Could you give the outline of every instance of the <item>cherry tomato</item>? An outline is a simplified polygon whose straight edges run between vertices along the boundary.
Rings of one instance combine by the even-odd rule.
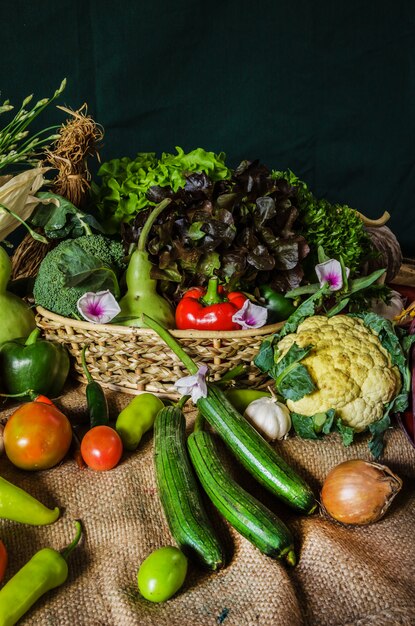
[[[117,465],[121,458],[123,450],[123,446],[121,438],[115,430],[109,426],[105,425],[98,425],[87,431],[81,442],[81,454],[86,464],[92,469],[99,471],[104,471],[112,469]]]
[[[16,466],[25,470],[38,470],[51,468],[61,461],[69,450],[72,438],[72,429],[68,418],[55,406],[40,402],[28,402],[19,407],[10,417],[4,429],[4,445],[6,454],[11,462]]]
[[[151,553],[142,563],[138,571],[137,579],[139,591],[144,598],[153,602],[162,602],[167,600],[175,594],[182,586],[186,577],[188,562],[186,556],[178,548],[171,546],[164,546]]]
[[[6,548],[3,542],[0,539],[0,582],[3,580],[8,561],[8,556]]]

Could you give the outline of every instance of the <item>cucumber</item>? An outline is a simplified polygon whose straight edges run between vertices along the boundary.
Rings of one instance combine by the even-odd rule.
[[[189,458],[186,447],[185,430],[185,419],[180,407],[165,407],[158,412],[154,425],[154,458],[156,477],[160,498],[170,531],[181,550],[188,556],[196,560],[208,569],[215,570],[221,567],[224,563],[224,553],[221,545],[207,516]]]
[[[200,398],[197,402],[197,406],[200,412],[221,437],[232,453],[251,474],[254,478],[276,496],[296,510],[310,514],[316,509],[317,503],[310,487],[277,453],[254,428],[233,406],[226,397],[223,391],[211,383],[208,387],[207,397]]]
[[[239,485],[226,471],[216,449],[214,440],[212,435],[205,431],[200,430],[192,432],[188,438],[188,449],[192,463],[201,484],[209,497],[218,510],[233,527],[263,553],[273,558],[282,558],[292,565],[296,562],[293,538],[289,529],[279,518]]]

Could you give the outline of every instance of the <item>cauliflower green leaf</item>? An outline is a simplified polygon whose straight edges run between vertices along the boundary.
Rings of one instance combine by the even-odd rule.
[[[402,376],[402,391],[394,398],[390,411],[404,412],[408,406],[409,394],[411,387],[411,374],[409,366],[409,356],[410,350],[415,341],[415,335],[408,334],[402,329],[397,328],[391,321],[384,318],[373,312],[368,312],[354,315],[362,320],[364,324],[375,332],[384,348],[388,351],[391,357],[392,364],[397,366]]]
[[[309,354],[313,347],[312,344],[301,348],[294,342],[285,355],[271,368],[270,373],[271,377],[275,379],[275,385],[278,392],[285,400],[289,399],[294,401],[298,400],[314,391],[316,387],[306,367],[299,362]]]

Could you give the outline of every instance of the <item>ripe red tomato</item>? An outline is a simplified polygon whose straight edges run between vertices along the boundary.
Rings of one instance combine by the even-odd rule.
[[[3,435],[5,452],[10,461],[16,466],[25,470],[38,470],[51,468],[62,460],[68,451],[72,440],[72,429],[68,418],[55,406],[40,402],[29,402],[20,406],[11,416],[5,426]]]
[[[8,561],[8,556],[6,548],[3,542],[0,539],[0,582],[3,580]]]
[[[123,446],[121,438],[115,430],[109,426],[105,425],[98,425],[87,431],[81,442],[81,454],[86,464],[92,469],[99,471],[103,471],[112,469],[117,465],[121,458],[123,450]]]

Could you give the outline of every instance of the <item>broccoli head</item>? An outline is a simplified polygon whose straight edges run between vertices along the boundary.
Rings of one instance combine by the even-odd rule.
[[[34,285],[33,292],[35,304],[44,307],[48,310],[66,317],[72,317],[77,316],[77,301],[85,293],[92,290],[85,284],[79,284],[75,286],[68,286],[65,271],[65,265],[71,269],[72,264],[67,260],[79,258],[80,249],[88,255],[94,257],[101,262],[102,266],[111,268],[118,278],[126,267],[124,250],[121,243],[99,234],[93,234],[62,241],[46,255],[41,264]]]

